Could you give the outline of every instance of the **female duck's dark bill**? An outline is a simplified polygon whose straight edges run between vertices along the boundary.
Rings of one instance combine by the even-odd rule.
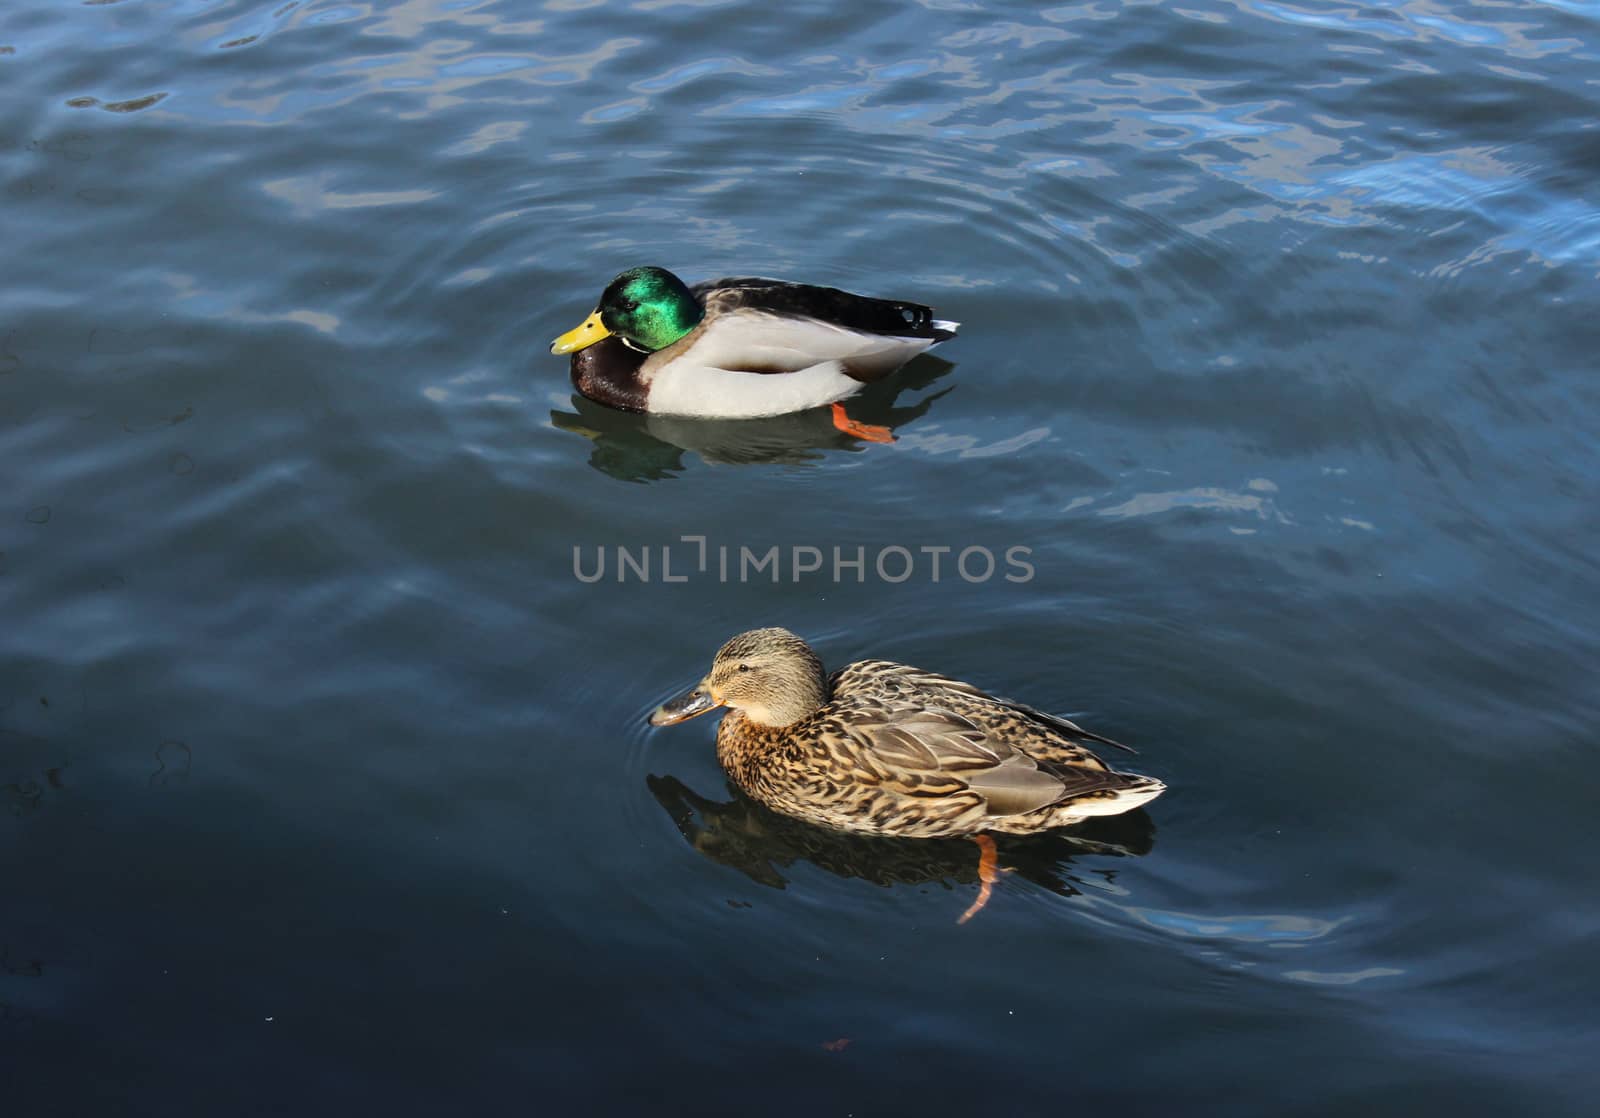
[[[551,344],[550,350],[552,354],[559,355],[578,351],[596,343],[612,335],[602,322],[600,312],[597,308],[583,323],[555,339]]]
[[[656,726],[670,725],[684,721],[723,705],[721,701],[713,698],[709,690],[697,688],[685,694],[660,705],[649,716],[649,723]]]

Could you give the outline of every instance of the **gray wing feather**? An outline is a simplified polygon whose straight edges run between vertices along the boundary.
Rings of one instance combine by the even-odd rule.
[[[1061,800],[1067,793],[1067,784],[1060,776],[1040,769],[1032,759],[1006,745],[992,740],[970,721],[947,711],[916,708],[894,709],[882,709],[879,720],[852,724],[852,735],[880,762],[913,774],[941,774],[961,781],[984,799],[988,815],[1025,814]]]
[[[998,765],[985,770],[964,775],[969,787],[983,797],[988,815],[1016,815],[1029,813],[1054,803],[1063,798],[1065,791],[1062,779],[1040,770],[1031,760],[1015,754]]]

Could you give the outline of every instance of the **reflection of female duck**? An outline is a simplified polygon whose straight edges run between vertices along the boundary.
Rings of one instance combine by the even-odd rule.
[[[1152,777],[1115,771],[1088,748],[1087,741],[1124,748],[1071,722],[986,693],[969,684],[901,664],[878,660],[861,661],[827,676],[820,661],[802,639],[782,628],[768,628],[740,634],[723,645],[706,677],[690,692],[657,708],[649,720],[656,725],[674,724],[723,705],[731,708],[717,731],[718,759],[741,790],[778,812],[837,830],[918,839],[972,836],[981,847],[980,873],[986,885],[994,878],[996,848],[988,833],[1029,834],[1129,811],[1159,796],[1166,786]]]
[[[781,889],[788,883],[784,869],[803,860],[841,878],[864,880],[878,885],[948,883],[970,884],[979,880],[979,868],[971,856],[971,846],[958,840],[902,840],[862,836],[818,827],[776,814],[731,788],[731,800],[715,801],[699,796],[674,777],[650,776],[647,782],[652,794],[691,846],[706,858],[739,871],[760,884]],[[1079,891],[1065,870],[1073,858],[1084,855],[1140,856],[1152,849],[1154,828],[1146,812],[1138,811],[1092,821],[1072,831],[1002,839],[1007,869],[1057,895],[1073,896]]]
[[[934,319],[931,308],[921,304],[878,299],[829,288],[754,277],[726,278],[690,287],[663,268],[639,267],[620,274],[605,289],[595,310],[582,324],[554,340],[552,353],[573,353],[571,372],[574,386],[586,397],[622,410],[712,418],[750,418],[779,415],[835,403],[890,374],[915,355],[954,335],[958,324]],[[887,432],[853,422],[836,406],[833,418],[841,431],[883,442]]]

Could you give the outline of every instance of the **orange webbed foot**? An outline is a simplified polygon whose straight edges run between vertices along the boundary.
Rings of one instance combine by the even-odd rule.
[[[835,427],[842,432],[856,438],[875,443],[891,443],[896,440],[888,427],[861,423],[849,417],[842,403],[834,403],[832,407],[832,420]]]
[[[979,894],[972,904],[958,919],[957,924],[965,924],[988,903],[992,893],[993,885],[1000,875],[997,847],[992,837],[984,834],[969,836],[980,848],[979,872],[980,888]]]

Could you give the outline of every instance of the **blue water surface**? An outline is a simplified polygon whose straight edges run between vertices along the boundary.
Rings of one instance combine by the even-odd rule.
[[[0,173],[6,250],[0,328],[0,1096],[15,1115],[550,1114],[1592,1114],[1600,675],[1600,4],[1517,0],[1193,0],[1170,4],[416,0],[11,0],[0,15]],[[727,635],[771,623],[803,632],[830,665],[882,655],[975,681],[1129,741],[1170,791],[1141,813],[1002,847],[1007,873],[978,917],[975,847],[846,839],[770,817],[725,786],[706,720],[652,734],[643,715],[700,676]],[[577,399],[547,341],[580,321],[614,272],[646,262],[691,278],[764,273],[934,304],[962,333],[851,405],[896,442],[852,441],[819,412],[742,425],[626,416]],[[778,581],[739,562],[778,549]]]

